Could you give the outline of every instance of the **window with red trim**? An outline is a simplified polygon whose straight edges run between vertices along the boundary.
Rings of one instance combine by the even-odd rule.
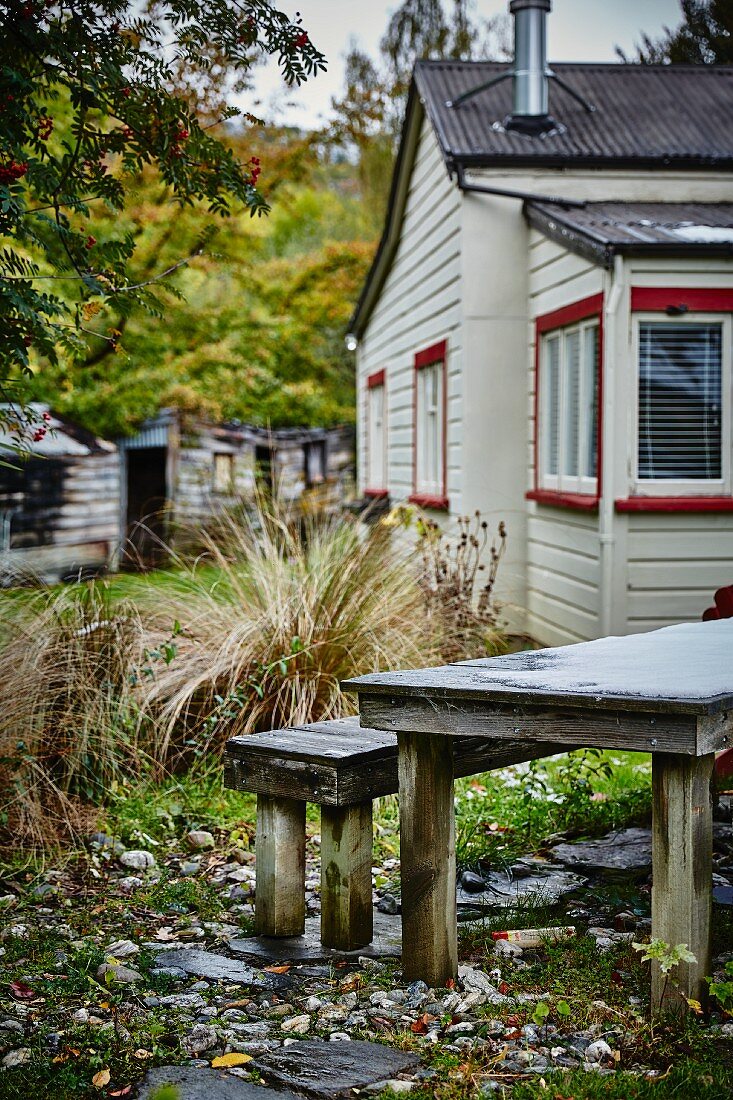
[[[428,507],[446,507],[446,343],[443,341],[417,354],[415,358],[414,424],[414,491],[410,500]]]
[[[386,467],[387,461],[386,436],[386,400],[385,373],[383,369],[368,376],[366,397],[367,405],[367,493],[378,494],[386,493],[387,477]]]
[[[731,314],[700,312],[673,314],[664,317],[652,312],[635,314],[633,353],[636,371],[635,477],[631,486],[638,495],[693,497],[703,495],[726,495],[731,493],[732,406],[731,349]]]
[[[536,484],[540,493],[554,493],[568,497],[579,496],[598,497],[600,360],[601,344],[600,301],[593,298],[537,320],[537,413]]]

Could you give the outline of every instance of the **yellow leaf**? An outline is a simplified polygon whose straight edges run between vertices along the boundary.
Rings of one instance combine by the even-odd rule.
[[[92,1084],[97,1088],[103,1088],[109,1083],[111,1075],[109,1069],[106,1068],[99,1071],[92,1079]]]
[[[231,1052],[214,1058],[211,1063],[212,1068],[240,1066],[252,1061],[252,1056],[242,1053]]]

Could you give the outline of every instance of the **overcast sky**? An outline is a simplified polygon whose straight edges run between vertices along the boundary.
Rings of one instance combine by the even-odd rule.
[[[256,112],[269,115],[272,102],[280,103],[280,115],[303,126],[318,125],[327,119],[331,98],[341,91],[344,56],[352,39],[376,57],[380,38],[399,0],[293,0],[277,0],[277,7],[289,13],[299,9],[312,40],[327,56],[328,70],[293,93],[284,87],[275,65],[257,74],[257,92],[262,106],[255,107]],[[642,29],[654,37],[665,25],[676,26],[680,21],[680,0],[553,0],[553,8],[548,17],[548,47],[550,60],[559,61],[614,61],[616,44],[630,52]],[[473,0],[476,15],[487,18],[508,11],[508,0]]]

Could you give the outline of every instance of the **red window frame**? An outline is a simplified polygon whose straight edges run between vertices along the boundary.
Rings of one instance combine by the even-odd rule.
[[[538,316],[535,320],[534,389],[534,437],[532,442],[534,455],[534,487],[525,493],[525,498],[542,504],[586,511],[597,511],[602,492],[602,470],[603,451],[602,442],[603,420],[603,375],[604,335],[603,318],[604,296],[601,292],[569,304],[556,310]],[[540,487],[540,456],[539,452],[541,371],[540,364],[542,337],[548,333],[592,318],[598,318],[598,383],[596,493],[571,493]]]
[[[447,492],[447,340],[442,340],[416,353],[414,359],[413,382],[413,406],[412,475],[413,491],[408,498],[409,502],[428,509],[446,511],[450,508]],[[442,421],[441,458],[442,476],[441,493],[437,495],[419,492],[417,488],[418,401],[418,375],[420,370],[438,363],[441,367],[442,391]]]
[[[371,429],[370,422],[371,416],[369,398],[369,390],[380,386],[384,387],[384,394],[383,415],[386,420],[386,373],[384,368],[369,374],[366,381],[367,397],[366,409],[367,441],[367,456],[368,470],[371,464],[370,443]],[[375,487],[367,487],[364,491],[365,497],[372,499],[383,499],[389,496],[387,487]],[[386,425],[383,429],[385,433],[385,451],[386,449]],[[384,457],[386,475],[386,453]]]
[[[677,287],[632,287],[630,293],[631,313],[658,312],[674,316],[676,312],[691,313],[733,313],[733,288]],[[637,496],[615,499],[615,510],[620,513],[643,512],[733,512],[733,496]]]

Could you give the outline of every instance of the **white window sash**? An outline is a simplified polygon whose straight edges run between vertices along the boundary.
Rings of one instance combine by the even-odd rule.
[[[439,361],[417,369],[416,480],[416,493],[438,496],[444,493],[443,478],[443,376],[444,364]]]
[[[635,496],[720,496],[733,494],[733,378],[732,355],[733,341],[731,315],[697,312],[669,318],[659,312],[635,313],[632,334],[632,428],[630,493]],[[712,479],[700,478],[678,479],[647,479],[639,477],[639,383],[641,344],[641,326],[645,323],[664,323],[664,321],[682,324],[718,324],[722,326],[721,355],[722,376],[721,381],[721,477]]]
[[[540,337],[540,391],[538,435],[538,485],[545,490],[583,495],[596,495],[598,490],[598,478],[588,471],[597,463],[597,403],[599,388],[599,323],[596,317],[586,321],[547,332]],[[576,346],[577,356],[573,357],[570,350]]]
[[[369,387],[367,391],[368,455],[367,454],[368,482],[367,488],[380,491],[386,488],[386,460],[387,462],[385,416],[386,412],[385,389],[384,383]]]

